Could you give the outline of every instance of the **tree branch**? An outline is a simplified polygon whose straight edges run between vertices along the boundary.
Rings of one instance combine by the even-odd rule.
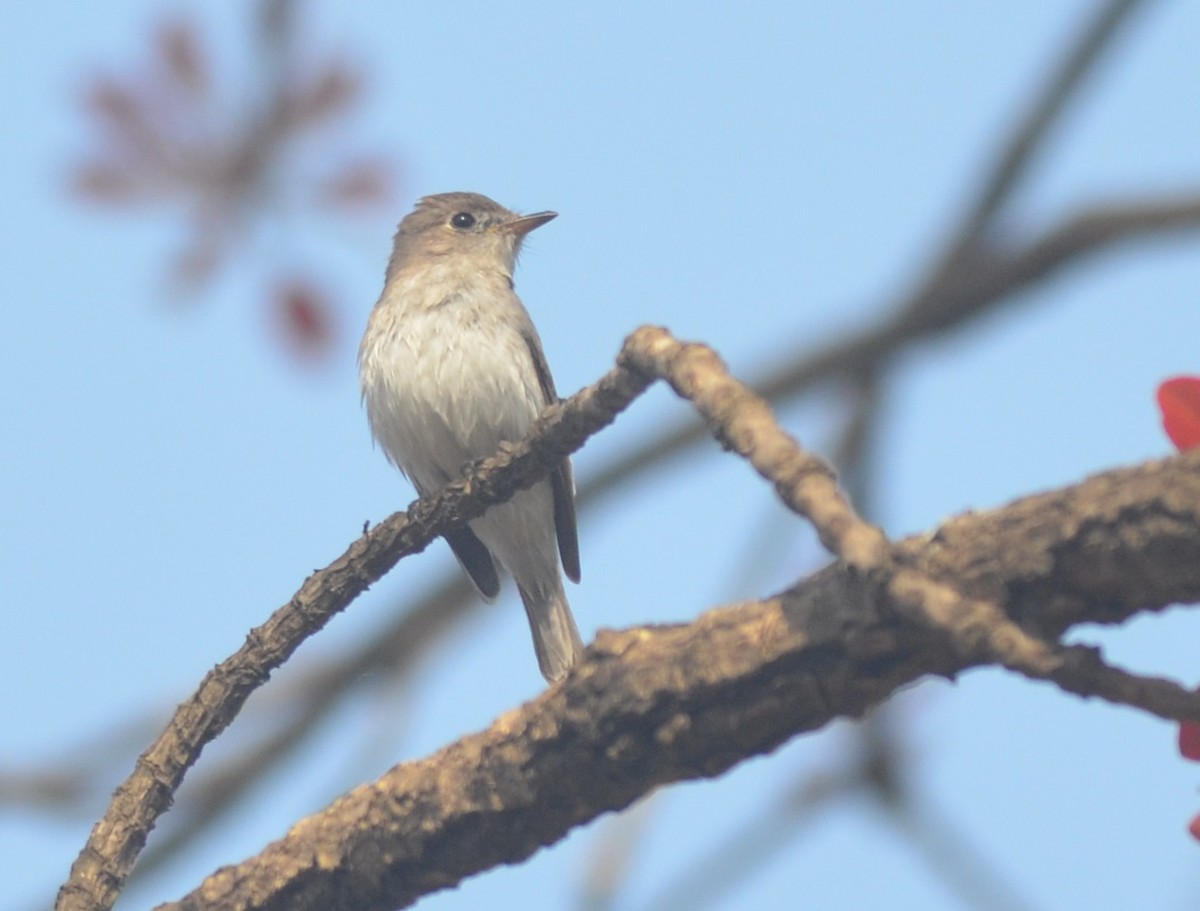
[[[59,911],[105,911],[112,907],[157,818],[170,807],[173,795],[204,746],[225,730],[249,697],[301,644],[405,556],[422,551],[441,532],[460,525],[535,482],[611,420],[649,385],[651,377],[618,367],[594,385],[573,396],[569,402],[549,408],[526,443],[471,468],[467,477],[402,513],[395,514],[355,542],[338,560],[308,578],[294,597],[261,626],[250,632],[242,648],[207,674],[196,693],[176,709],[164,732],[137,760],[134,771],[117,790],[104,817],[96,824],[57,898]]]
[[[516,863],[604,812],[619,810],[663,783],[709,777],[838,717],[857,717],[921,675],[953,676],[988,659],[952,648],[945,634],[914,619],[870,578],[837,563],[776,598],[715,609],[690,624],[602,632],[576,671],[536,699],[424,760],[401,765],[302,822],[256,857],[219,871],[179,902],[161,907],[173,911],[232,909],[381,909],[398,907],[498,864]],[[955,518],[934,533],[901,541],[895,551],[906,570],[934,580],[950,571],[956,589],[987,597],[1046,634],[1083,622],[1110,622],[1200,597],[1200,456],[1199,452],[1102,474],[1070,488],[1021,500],[1002,509]],[[1200,718],[1200,696],[1186,693],[1186,713]],[[1103,685],[1080,693],[1108,698],[1110,686]],[[1155,711],[1172,715],[1174,692]]]
[[[466,477],[368,532],[335,563],[310,577],[291,601],[250,634],[244,647],[208,674],[195,695],[178,708],[166,731],[142,756],[90,837],[58,899],[60,909],[107,909],[112,905],[149,832],[203,747],[226,728],[249,696],[296,648],[404,556],[422,550],[436,535],[481,514],[488,507],[531,485],[633,401],[656,377],[663,378],[706,417],[716,439],[748,460],[770,482],[789,507],[812,520],[822,540],[842,560],[850,581],[859,583],[858,595],[884,614],[892,612],[952,638],[954,664],[930,666],[916,673],[949,672],[989,658],[1040,678],[1069,681],[1077,692],[1084,678],[1043,642],[1004,617],[1002,599],[981,600],[955,575],[953,584],[917,567],[903,550],[893,550],[881,532],[861,519],[837,487],[832,470],[781,430],[765,402],[729,375],[715,352],[703,345],[680,343],[662,329],[644,326],[627,339],[614,369],[592,387],[547,410],[525,442],[468,469]],[[1141,703],[1170,697],[1186,717],[1200,718],[1200,701],[1179,690],[1167,693],[1162,685],[1114,686],[1112,674],[1094,678],[1107,684],[1105,696],[1134,694]],[[721,759],[726,764],[776,744],[790,732],[775,729],[769,744]],[[826,698],[838,715],[862,711]],[[687,665],[675,668],[675,685],[688,682]],[[727,657],[721,646],[707,658]]]

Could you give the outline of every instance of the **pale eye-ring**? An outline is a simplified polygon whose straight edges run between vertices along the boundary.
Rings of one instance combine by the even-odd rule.
[[[464,230],[471,228],[476,224],[476,219],[474,215],[469,212],[459,212],[452,216],[450,223],[455,229]]]

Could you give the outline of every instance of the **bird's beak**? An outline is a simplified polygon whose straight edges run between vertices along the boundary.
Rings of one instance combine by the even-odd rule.
[[[499,226],[501,230],[515,235],[519,238],[524,236],[533,230],[556,218],[558,213],[550,211],[536,213],[516,217]]]

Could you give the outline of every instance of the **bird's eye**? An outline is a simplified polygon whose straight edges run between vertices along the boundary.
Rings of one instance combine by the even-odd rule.
[[[462,230],[468,229],[472,227],[476,224],[476,219],[474,215],[469,212],[459,212],[452,216],[450,224],[455,228]]]

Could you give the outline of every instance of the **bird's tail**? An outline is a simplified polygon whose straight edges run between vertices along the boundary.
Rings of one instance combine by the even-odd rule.
[[[583,648],[583,644],[564,592],[561,580],[556,573],[553,582],[546,591],[529,590],[518,582],[518,588],[530,626],[540,670],[546,680],[552,683],[562,679],[579,658]]]

